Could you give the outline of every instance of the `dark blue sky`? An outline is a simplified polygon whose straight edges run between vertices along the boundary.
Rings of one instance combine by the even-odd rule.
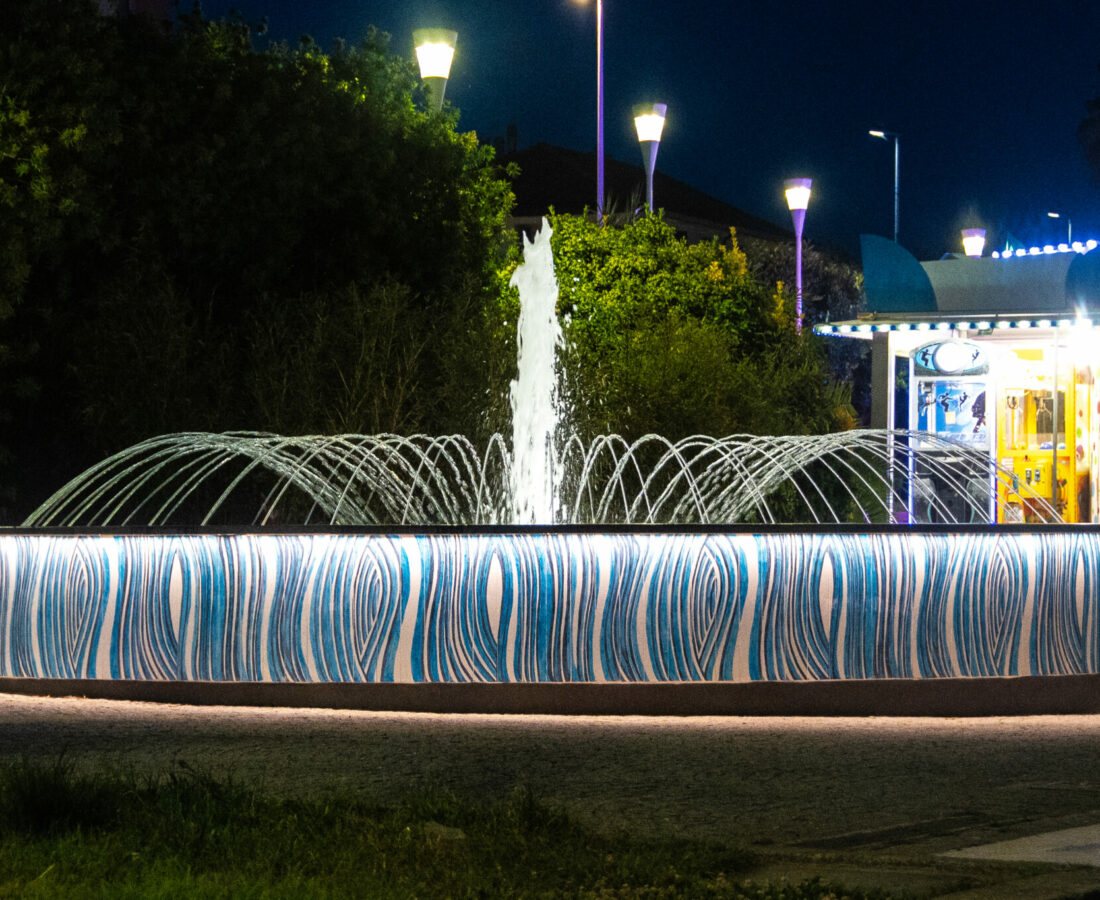
[[[637,102],[659,99],[670,106],[657,168],[726,202],[782,224],[789,224],[780,184],[785,177],[809,175],[815,183],[806,223],[806,239],[857,249],[859,232],[893,234],[893,147],[866,134],[873,127],[901,133],[900,241],[923,259],[958,249],[958,232],[968,214],[999,235],[1006,227],[1025,242],[1054,242],[1065,237],[1065,224],[1045,217],[1049,209],[1070,214],[1075,238],[1100,237],[1100,188],[1089,178],[1075,134],[1088,100],[1100,94],[1100,4],[1090,0],[1051,0],[1046,4],[875,0],[604,0],[606,126],[608,155],[640,162],[629,109]],[[411,55],[413,27],[445,26],[459,31],[458,50],[446,97],[461,110],[460,126],[489,141],[515,122],[520,148],[541,141],[590,152],[595,144],[595,0],[335,0],[203,0],[208,18],[236,8],[250,21],[267,16],[273,37],[293,40],[307,32],[327,48],[338,35],[354,41],[372,24],[391,34],[393,50]]]

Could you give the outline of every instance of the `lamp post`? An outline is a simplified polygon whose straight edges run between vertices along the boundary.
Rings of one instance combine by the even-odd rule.
[[[413,39],[421,76],[432,112],[440,112],[457,40],[457,32],[445,29],[428,28],[414,30]]]
[[[1067,245],[1072,246],[1072,222],[1069,216],[1066,216],[1067,224]],[[1058,219],[1062,217],[1061,213],[1053,211],[1049,211],[1047,216],[1054,219]]]
[[[795,235],[796,318],[796,332],[801,335],[803,318],[802,287],[802,238],[805,215],[811,192],[812,179],[808,178],[791,178],[784,182],[787,203],[792,216]]]
[[[978,228],[962,229],[962,240],[965,256],[974,258],[981,257],[984,250],[986,238],[986,233],[985,229]]]
[[[597,108],[596,112],[597,126],[596,168],[597,188],[596,215],[598,223],[603,221],[604,205],[604,90],[603,65],[603,0],[596,0],[597,76]],[[583,4],[588,0],[578,0]]]
[[[647,191],[647,208],[651,214],[653,211],[653,183],[655,164],[668,106],[662,103],[636,104],[633,109],[635,126],[645,167]]]
[[[899,134],[880,130],[872,130],[868,132],[870,136],[884,140],[892,139],[894,143],[894,242],[898,243],[899,226]]]

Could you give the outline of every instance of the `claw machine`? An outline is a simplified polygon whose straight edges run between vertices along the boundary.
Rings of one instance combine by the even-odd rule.
[[[1002,468],[1012,473],[1011,483],[1003,479],[998,489],[1007,521],[1040,522],[1034,495],[1052,504],[1065,521],[1073,523],[1095,521],[1094,485],[1090,476],[1096,451],[1090,435],[1095,434],[1095,413],[1092,409],[1092,371],[1057,334],[1054,340],[1015,345],[1005,352],[998,405],[997,459]]]

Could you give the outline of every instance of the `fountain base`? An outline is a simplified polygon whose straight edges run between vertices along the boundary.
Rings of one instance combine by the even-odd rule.
[[[1100,533],[1068,528],[833,528],[755,529],[424,529],[413,535],[379,531],[301,530],[278,533],[76,533],[20,530],[0,535],[0,678],[82,683],[232,685],[252,691],[332,686],[391,688],[433,686],[438,696],[508,696],[500,687],[562,688],[558,695],[605,686],[607,696],[628,697],[627,687],[700,689],[700,695],[726,686],[1010,679],[1016,684],[1037,676],[1100,675]]]

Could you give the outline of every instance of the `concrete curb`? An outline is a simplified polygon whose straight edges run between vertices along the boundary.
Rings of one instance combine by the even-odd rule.
[[[1100,675],[977,678],[841,680],[798,682],[631,684],[607,683],[468,684],[254,683],[72,679],[0,678],[0,693],[109,699],[197,705],[266,706],[450,713],[605,715],[854,716],[920,716],[957,717],[1100,713]]]

